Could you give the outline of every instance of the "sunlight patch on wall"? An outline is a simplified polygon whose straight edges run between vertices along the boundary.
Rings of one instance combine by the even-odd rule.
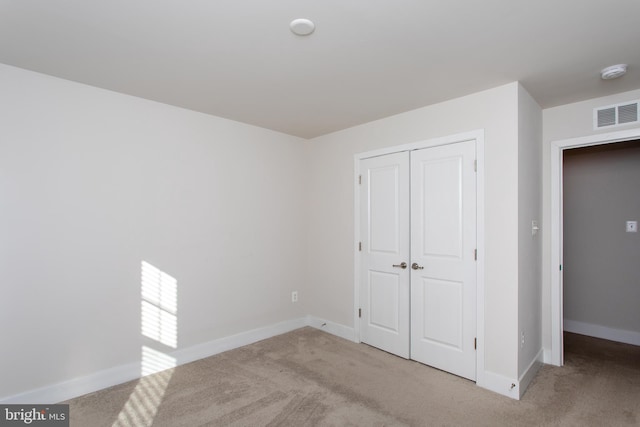
[[[173,368],[176,366],[176,359],[166,354],[143,345],[142,350],[142,357],[141,372],[142,376],[149,375]]]
[[[176,359],[165,352],[176,348],[178,343],[177,292],[177,279],[146,262],[142,260],[141,267],[141,332],[142,338],[145,342],[141,349],[141,378],[112,426],[117,427],[148,427],[152,425],[172,376],[173,369],[176,365]]]
[[[142,318],[142,335],[176,349],[177,343],[177,280],[150,264],[143,261],[142,266],[141,290],[142,294],[141,308]]]

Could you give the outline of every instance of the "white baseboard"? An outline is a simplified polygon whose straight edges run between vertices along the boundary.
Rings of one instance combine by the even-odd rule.
[[[346,339],[353,342],[358,342],[354,328],[345,326],[341,324],[336,323],[315,317],[310,315],[306,317],[306,325],[317,329],[322,330],[333,335]]]
[[[141,368],[140,361],[100,371],[90,375],[61,382],[0,399],[1,404],[50,404],[63,401],[109,387],[140,378],[141,374]],[[299,318],[244,332],[172,352],[168,356],[175,358],[177,366],[269,338],[306,326],[308,322],[308,318]]]
[[[255,329],[193,346],[173,352],[169,355],[174,357],[178,366],[234,349],[298,329],[306,326],[306,318],[299,318]]]
[[[51,404],[56,403],[112,386],[134,380],[140,377],[141,371],[141,364],[136,362],[100,371],[94,374],[61,382],[0,399],[0,403],[5,404]]]
[[[538,353],[521,376],[519,380],[519,399],[521,399],[528,387],[535,377],[539,370],[543,364],[543,348]]]
[[[508,397],[517,400],[520,398],[520,386],[518,380],[506,377],[500,374],[488,371],[483,372],[482,379],[478,378],[476,385],[483,388]]]
[[[594,337],[624,343],[640,346],[640,332],[612,328],[568,319],[564,319],[564,330],[570,332]]]
[[[306,317],[283,322],[233,335],[172,352],[168,355],[175,358],[177,366],[270,338],[305,326],[309,326],[357,343],[358,339],[354,328],[312,316]],[[101,371],[94,374],[65,381],[0,399],[0,403],[7,404],[18,403],[39,404],[56,403],[122,383],[140,378],[140,363],[136,362]],[[538,362],[542,357],[542,349],[537,356],[519,380],[512,379],[486,370],[478,379],[477,385],[489,390],[514,399],[519,399],[539,368]]]

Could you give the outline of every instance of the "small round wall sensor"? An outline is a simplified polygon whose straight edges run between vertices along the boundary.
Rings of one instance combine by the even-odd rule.
[[[290,22],[290,27],[291,31],[295,34],[301,36],[305,36],[309,35],[314,32],[315,28],[315,24],[310,20],[301,18],[302,19],[296,19]]]
[[[627,69],[627,64],[619,64],[604,68],[601,72],[601,79],[607,80],[614,79],[620,77],[626,73]]]

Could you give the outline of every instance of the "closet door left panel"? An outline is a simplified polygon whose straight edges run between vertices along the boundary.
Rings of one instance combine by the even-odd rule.
[[[402,152],[360,160],[361,177],[360,192],[360,217],[362,245],[361,260],[361,287],[360,292],[361,310],[361,341],[404,358],[409,358],[410,338],[409,320],[410,292],[410,271],[408,267],[410,259],[410,221],[409,152]]]

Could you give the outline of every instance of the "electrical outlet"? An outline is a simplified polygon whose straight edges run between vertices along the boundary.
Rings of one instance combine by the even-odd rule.
[[[627,221],[626,224],[626,232],[637,232],[638,228],[637,221]]]
[[[291,294],[291,299],[292,303],[294,303],[298,302],[298,293],[297,291],[293,291]]]
[[[524,348],[525,344],[525,334],[523,330],[521,333],[521,348]]]

